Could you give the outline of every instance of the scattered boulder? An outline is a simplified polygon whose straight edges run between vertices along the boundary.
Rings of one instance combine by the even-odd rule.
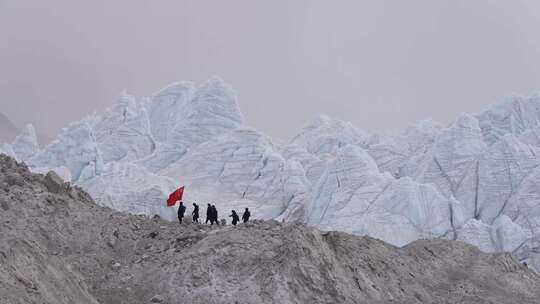
[[[21,275],[16,273],[15,276],[15,278],[27,288],[30,289],[34,290],[38,290],[38,286],[34,283],[28,279],[27,279]]]
[[[48,191],[52,193],[57,193],[55,194],[61,193],[64,188],[64,181],[53,171],[49,171],[46,175],[44,181],[44,183]]]
[[[164,303],[165,299],[164,300],[163,296],[159,295],[156,295],[152,297],[150,301],[152,303]]]

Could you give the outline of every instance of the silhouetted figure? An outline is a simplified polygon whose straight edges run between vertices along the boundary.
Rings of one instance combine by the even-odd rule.
[[[193,222],[198,223],[199,215],[199,206],[195,203],[193,203],[194,209],[192,213],[193,217]]]
[[[235,227],[239,220],[239,217],[235,210],[232,210],[232,214],[228,216],[231,217],[232,217],[232,223]]]
[[[181,224],[184,216],[185,210],[186,212],[186,207],[184,206],[182,201],[180,201],[178,209],[178,219]]]
[[[218,218],[218,212],[215,206],[216,205],[212,205],[212,220],[218,225],[219,225]]]
[[[213,212],[211,204],[207,204],[206,214],[206,218],[205,223],[206,224],[209,222],[213,222],[212,218],[212,214]]]
[[[249,209],[247,208],[245,208],[245,212],[243,214],[242,219],[244,223],[248,222],[251,214],[250,213]]]

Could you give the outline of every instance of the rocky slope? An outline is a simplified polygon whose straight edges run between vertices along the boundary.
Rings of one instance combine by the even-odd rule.
[[[78,187],[72,187],[54,174],[43,175],[30,173],[27,167],[6,156],[0,156],[0,302],[5,304],[32,303],[87,303],[91,304],[126,303],[537,303],[540,299],[540,277],[508,254],[487,254],[465,243],[440,239],[419,240],[400,248],[369,237],[359,237],[340,232],[323,232],[296,222],[256,221],[236,227],[183,224],[122,213],[95,204],[90,196]]]

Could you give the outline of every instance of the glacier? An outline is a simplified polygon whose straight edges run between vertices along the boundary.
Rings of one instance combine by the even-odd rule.
[[[439,237],[468,242],[488,252],[509,251],[535,269],[540,270],[540,95],[510,97],[476,115],[462,114],[446,127],[432,120],[421,121],[397,132],[376,134],[359,129],[350,123],[323,116],[317,117],[285,142],[278,142],[245,124],[234,90],[220,78],[214,77],[200,85],[187,81],[174,82],[149,97],[135,97],[124,91],[110,108],[67,125],[53,142],[43,148],[38,145],[34,128],[29,124],[12,143],[2,143],[0,151],[26,163],[33,171],[42,173],[52,170],[66,180],[87,190],[99,204],[135,214],[158,215],[170,220],[175,219],[175,209],[164,206],[167,195],[180,185],[186,185],[185,199],[189,209],[192,202],[216,204],[222,216],[232,209],[241,210],[248,206],[256,218],[304,222],[326,230],[337,230],[376,237],[399,246],[418,239]]]

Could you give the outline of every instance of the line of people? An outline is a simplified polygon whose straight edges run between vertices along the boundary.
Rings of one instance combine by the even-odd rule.
[[[218,215],[218,211],[215,205],[208,204],[207,207],[205,224],[208,224],[209,221],[212,226],[215,222],[219,226]],[[199,205],[193,202],[192,221],[195,223],[199,223]],[[181,224],[185,214],[186,208],[181,200],[178,209],[178,219]],[[232,223],[235,227],[240,220],[240,219],[236,211],[232,210],[230,217],[232,217]],[[248,222],[250,218],[251,214],[248,208],[246,208],[242,216],[242,219],[244,223]]]

